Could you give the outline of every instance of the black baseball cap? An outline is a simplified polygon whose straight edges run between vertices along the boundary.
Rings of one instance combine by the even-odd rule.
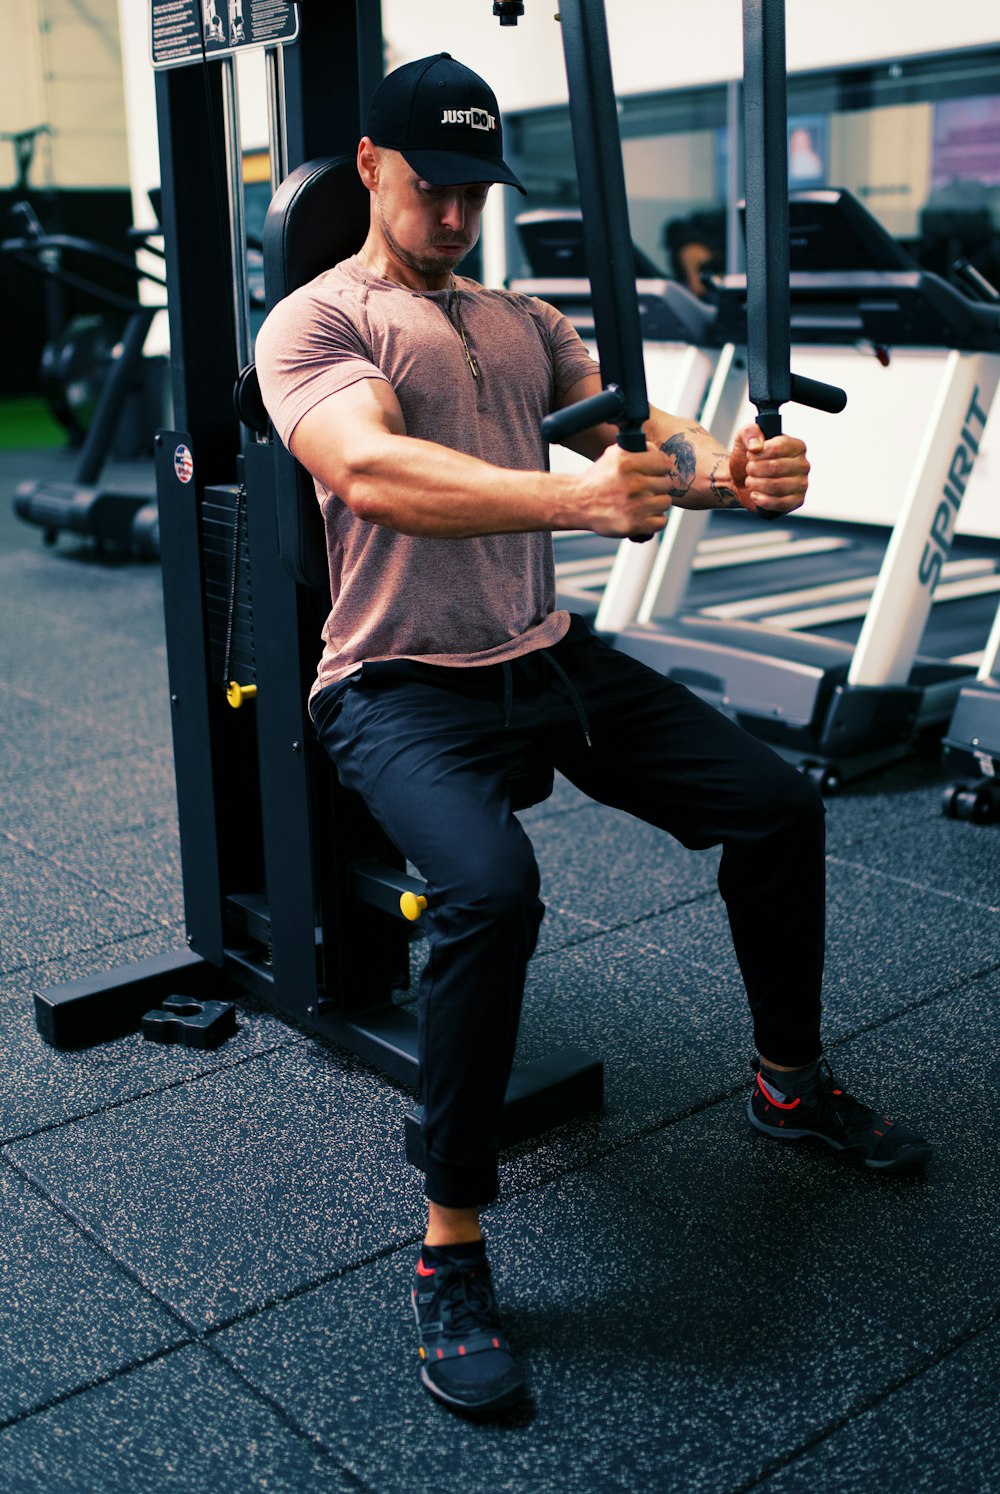
[[[369,105],[366,133],[376,145],[397,150],[424,181],[443,187],[471,182],[498,182],[512,185],[525,194],[526,190],[503,159],[502,128],[497,98],[483,78],[444,52],[403,65],[385,77],[374,92]]]

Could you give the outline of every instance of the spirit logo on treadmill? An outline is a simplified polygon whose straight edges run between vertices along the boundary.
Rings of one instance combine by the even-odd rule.
[[[980,391],[978,385],[974,390],[964,418],[960,439],[953,452],[943,490],[943,496],[935,512],[927,542],[924,548],[918,572],[920,583],[934,590],[953,541],[955,520],[971,473],[988,416],[979,403]]]
[[[497,130],[497,118],[486,110],[477,108],[460,109],[450,108],[443,108],[440,124],[445,125],[461,125],[475,129],[490,132]]]

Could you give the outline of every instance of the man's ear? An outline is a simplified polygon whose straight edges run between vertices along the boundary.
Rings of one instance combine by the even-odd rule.
[[[359,174],[364,184],[369,191],[376,191],[379,169],[381,162],[381,151],[368,136],[361,138],[358,149],[357,162]]]

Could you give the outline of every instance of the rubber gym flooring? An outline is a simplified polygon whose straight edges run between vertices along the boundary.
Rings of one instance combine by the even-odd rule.
[[[498,1426],[472,1426],[436,1406],[419,1386],[408,1291],[422,1214],[420,1180],[404,1160],[401,1126],[412,1098],[358,1062],[241,1002],[238,1034],[212,1053],[148,1044],[139,1034],[73,1053],[48,1049],[33,1027],[35,991],[184,944],[158,566],[99,559],[67,538],[51,550],[10,512],[14,482],[27,475],[69,475],[65,452],[5,453],[0,458],[0,733],[4,1079],[0,1091],[0,1484],[6,1494],[287,1494],[625,1490],[853,1494],[1000,1489],[1000,1294],[997,1016],[1000,1011],[1000,830],[941,818],[942,769],[930,749],[830,800],[827,1053],[844,1084],[926,1132],[937,1152],[926,1177],[888,1180],[844,1167],[833,1154],[758,1138],[744,1118],[753,1046],[715,879],[715,855],[694,855],[568,789],[528,813],[550,909],[531,974],[521,1047],[526,1057],[572,1042],[606,1060],[606,1110],[508,1155],[487,1231],[511,1338],[530,1369],[534,1403]]]

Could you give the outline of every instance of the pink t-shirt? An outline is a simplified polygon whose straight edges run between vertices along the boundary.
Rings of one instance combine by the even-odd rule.
[[[408,433],[510,469],[545,470],[548,456],[539,423],[595,365],[568,320],[546,303],[459,277],[462,321],[481,376],[474,378],[461,340],[451,291],[418,293],[377,276],[355,255],[291,294],[271,311],[257,337],[255,355],[262,396],[279,435],[287,445],[298,421],[320,401],[364,378],[387,379],[396,393]],[[332,608],[323,631],[324,648],[315,689],[348,675],[366,661],[403,657],[440,665],[463,666],[502,662],[556,642],[567,631],[568,614],[556,611],[552,537],[547,533],[516,533],[467,538],[416,537],[363,521],[317,479],[316,487],[326,526]]]

